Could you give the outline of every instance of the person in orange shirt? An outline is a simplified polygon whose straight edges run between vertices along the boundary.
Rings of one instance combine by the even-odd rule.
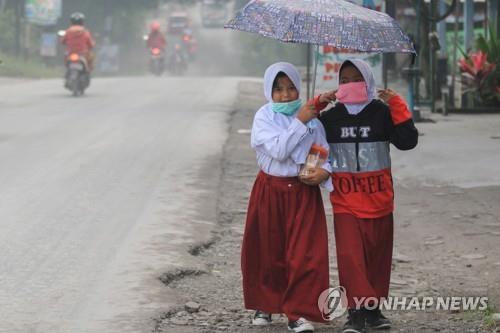
[[[71,21],[71,25],[65,32],[64,36],[62,40],[62,44],[66,46],[66,57],[70,54],[75,53],[80,55],[86,58],[90,72],[93,69],[94,55],[92,51],[95,46],[95,42],[90,31],[86,29],[84,25],[85,19],[84,14],[76,12],[72,14],[70,19]]]
[[[157,48],[163,51],[164,51],[167,45],[167,42],[164,36],[161,31],[161,28],[160,23],[156,22],[152,22],[150,28],[150,32],[147,39],[147,47],[150,49]]]
[[[418,144],[418,133],[409,110],[404,99],[391,89],[376,89],[375,78],[369,64],[362,60],[353,58],[342,62],[339,73],[339,88],[335,95],[336,103],[334,107],[321,113],[319,119],[324,127],[327,141],[330,146],[330,160],[332,164],[332,178],[335,191],[330,193],[330,200],[333,208],[335,240],[340,284],[345,288],[349,313],[348,321],[341,332],[345,333],[363,333],[366,328],[375,329],[390,329],[391,323],[381,312],[379,305],[388,296],[392,262],[394,193],[390,151],[391,144],[400,150],[411,150]],[[365,298],[366,302],[357,302]]]

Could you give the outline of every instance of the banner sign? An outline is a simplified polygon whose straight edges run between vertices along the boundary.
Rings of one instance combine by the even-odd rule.
[[[43,33],[41,36],[40,55],[46,57],[53,57],[57,56],[58,37],[56,33]]]
[[[48,26],[49,25],[55,25],[62,13],[62,0],[26,0],[25,5],[25,17],[30,23],[34,23],[40,25]]]

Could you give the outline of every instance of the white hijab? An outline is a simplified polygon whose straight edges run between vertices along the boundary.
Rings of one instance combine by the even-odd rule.
[[[371,101],[377,98],[375,79],[372,71],[368,63],[360,59],[346,59],[342,64],[340,70],[347,63],[351,63],[359,70],[363,77],[367,85],[368,101],[364,103],[358,104],[344,104],[349,114],[356,115],[362,111]],[[339,72],[339,86],[340,84],[340,71]]]
[[[295,66],[289,63],[285,62],[278,62],[268,67],[264,75],[264,94],[268,102],[272,103],[273,101],[272,97],[273,85],[275,79],[279,72],[285,73],[290,79],[299,93],[300,95],[301,82],[301,78],[299,73]]]

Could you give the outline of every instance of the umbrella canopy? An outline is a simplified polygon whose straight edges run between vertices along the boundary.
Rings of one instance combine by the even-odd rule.
[[[304,43],[333,46],[342,49],[364,52],[392,52],[415,53],[412,43],[395,20],[387,14],[368,9],[342,0],[252,0],[232,19],[224,26],[228,28],[250,32],[285,42]]]

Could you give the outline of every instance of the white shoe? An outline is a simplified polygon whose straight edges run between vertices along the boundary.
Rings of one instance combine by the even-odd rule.
[[[257,310],[254,315],[254,316],[252,320],[252,325],[259,326],[266,326],[271,324],[272,319],[272,315],[268,313],[261,311]]]
[[[288,330],[296,333],[301,332],[313,332],[314,330],[314,326],[307,320],[301,317],[298,320],[291,322],[288,323]]]

